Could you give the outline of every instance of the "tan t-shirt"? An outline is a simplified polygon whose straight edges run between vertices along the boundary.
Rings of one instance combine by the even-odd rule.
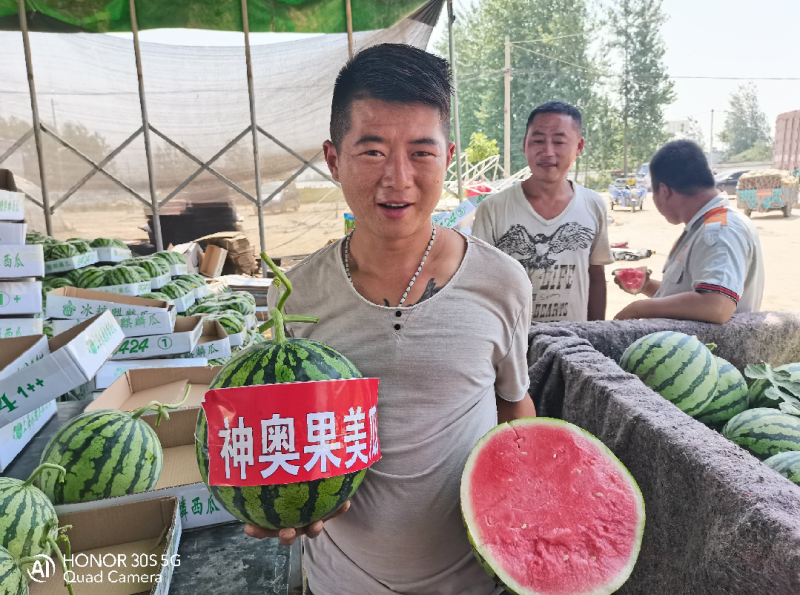
[[[607,213],[601,197],[594,192],[573,182],[574,197],[561,214],[550,220],[545,219],[533,209],[524,194],[521,184],[517,184],[481,202],[476,212],[471,233],[512,256],[524,266],[531,279],[533,291],[532,322],[586,321],[588,317],[589,283],[589,265],[608,265],[614,262],[607,234]]]
[[[523,268],[511,258],[483,242],[467,237],[467,251],[458,272],[440,292],[419,304],[399,309],[373,304],[357,293],[344,272],[341,241],[326,247],[288,271],[294,290],[286,305],[286,313],[319,316],[319,324],[291,324],[293,336],[319,340],[346,355],[366,377],[379,377],[378,426],[383,458],[372,467],[352,501],[351,511],[326,523],[324,532],[314,540],[304,539],[304,566],[314,595],[488,595],[501,592],[473,557],[461,519],[459,496],[460,479],[468,454],[480,438],[497,423],[496,394],[511,402],[524,397],[529,385],[526,357],[532,288]],[[270,304],[274,307],[275,293],[270,293]]]

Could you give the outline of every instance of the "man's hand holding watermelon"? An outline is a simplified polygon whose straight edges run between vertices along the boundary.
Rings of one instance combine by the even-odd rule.
[[[350,506],[350,501],[348,501],[332,514],[319,521],[305,527],[295,528],[285,528],[278,530],[270,530],[248,524],[245,525],[245,531],[249,536],[260,539],[267,538],[279,538],[281,545],[291,546],[299,536],[305,536],[312,539],[318,536],[322,533],[324,527],[324,523],[343,514],[349,510]]]

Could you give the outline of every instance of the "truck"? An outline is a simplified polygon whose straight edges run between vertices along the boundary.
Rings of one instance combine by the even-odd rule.
[[[788,112],[779,115],[776,122],[775,138],[773,148],[773,167],[777,169],[793,172],[800,167],[800,110]]]

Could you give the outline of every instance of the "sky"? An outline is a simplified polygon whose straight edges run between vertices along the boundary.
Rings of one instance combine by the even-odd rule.
[[[711,109],[715,110],[714,123],[715,138],[722,128],[730,94],[748,79],[763,78],[792,78],[796,80],[755,80],[761,106],[772,128],[779,113],[800,109],[800,0],[663,0],[663,11],[668,18],[662,32],[667,51],[664,60],[669,75],[675,78],[676,101],[665,109],[666,120],[681,120],[691,116],[697,120],[708,142],[711,123]],[[242,34],[233,32],[211,32],[192,30],[156,30],[141,32],[141,41],[182,45],[238,45],[242,43]],[[271,43],[291,40],[307,36],[287,34],[252,34],[251,43]],[[445,32],[446,23],[444,12],[431,38],[431,45]],[[456,15],[467,10],[474,0],[455,0]],[[734,80],[682,77],[730,77],[744,80]]]

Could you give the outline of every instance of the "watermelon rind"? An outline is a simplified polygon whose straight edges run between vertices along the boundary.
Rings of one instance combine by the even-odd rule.
[[[153,429],[144,421],[134,418],[130,413],[114,410],[95,410],[78,415],[63,426],[53,435],[42,453],[41,462],[61,465],[67,471],[63,482],[57,481],[57,473],[47,470],[43,471],[40,477],[40,488],[54,504],[85,502],[147,491],[155,487],[161,473],[163,462],[163,454],[159,440]]]
[[[244,522],[269,529],[306,526],[323,518],[343,505],[359,487],[366,473],[367,469],[322,480],[289,484],[246,487],[213,486],[208,484],[208,452],[206,415],[200,408],[195,431],[197,460],[203,480],[217,502],[235,517]],[[294,382],[304,382],[362,377],[354,365],[334,349],[313,340],[289,338],[282,344],[264,343],[242,350],[223,367],[210,384],[210,389]]]
[[[4,547],[0,547],[0,595],[28,595],[28,590],[27,581],[24,577],[22,570],[16,558]]]
[[[749,396],[748,387],[742,374],[731,363],[715,355],[719,373],[719,378],[713,397],[700,413],[695,416],[698,421],[715,428],[720,427],[737,414],[749,408]]]
[[[610,595],[619,589],[630,577],[639,555],[646,519],[644,500],[637,482],[615,454],[601,441],[590,433],[575,425],[562,420],[551,418],[524,418],[500,424],[485,434],[477,443],[468,457],[462,476],[460,490],[461,510],[469,541],[477,560],[488,574],[508,591],[515,595],[540,595],[517,581],[504,569],[502,564],[494,559],[491,550],[478,540],[478,527],[474,520],[475,513],[472,507],[469,492],[471,486],[470,479],[482,448],[497,434],[514,428],[530,425],[548,426],[570,432],[581,439],[591,442],[619,472],[621,476],[627,480],[635,499],[637,519],[633,548],[629,561],[611,581],[592,591],[585,591],[580,595]]]
[[[790,451],[800,451],[800,417],[793,416],[770,408],[756,408],[747,410],[733,417],[722,429],[722,434],[758,458],[764,460],[780,453]]]
[[[794,483],[800,485],[800,451],[787,451],[773,456],[765,460],[764,464],[782,475]]]
[[[695,337],[672,331],[662,331],[642,337],[629,346],[620,360],[620,366],[626,371],[637,375],[643,383],[692,417],[702,412],[714,396],[718,378],[717,364],[710,350]]]

